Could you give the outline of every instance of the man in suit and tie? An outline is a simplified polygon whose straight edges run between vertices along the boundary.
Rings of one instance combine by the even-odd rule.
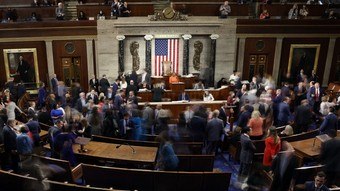
[[[106,77],[105,73],[100,80],[99,83],[100,88],[100,92],[103,92],[105,96],[107,93],[107,88],[110,87],[110,84],[107,78]]]
[[[119,90],[120,79],[119,81],[118,77],[112,85],[112,89],[113,97],[116,95],[118,88]]]
[[[280,126],[282,126],[287,125],[290,117],[291,115],[290,109],[289,106],[290,98],[288,97],[284,97],[283,102],[282,101],[279,105],[278,124]]]
[[[83,112],[83,107],[87,107],[86,106],[87,101],[85,97],[85,93],[84,92],[80,92],[82,93],[79,93],[79,97],[76,102],[76,106],[75,104],[76,109],[80,112]]]
[[[295,98],[294,105],[295,107],[299,106],[299,105],[303,99],[306,99],[306,89],[303,84],[303,82],[299,82],[297,86],[294,88],[294,92]]]
[[[329,191],[329,189],[324,184],[326,181],[326,174],[322,171],[320,171],[320,173],[319,171],[315,177],[314,181],[307,181],[305,184],[305,191]]]
[[[190,101],[189,95],[184,91],[178,96],[178,101]]]
[[[220,119],[218,118],[219,114],[219,112],[218,110],[214,110],[212,116],[213,118],[208,122],[206,127],[207,139],[208,142],[207,147],[207,154],[211,154],[216,152],[218,147],[218,144],[221,139],[221,135],[223,134],[224,122]]]
[[[53,74],[53,75],[51,79],[52,90],[55,95],[57,95],[58,89],[58,80],[56,74]]]
[[[128,112],[126,112],[125,114],[124,112],[123,119],[120,119],[119,123],[118,126],[119,124],[119,129],[121,138],[125,138],[126,139],[131,138],[131,130],[133,126],[132,122],[130,120],[130,116]]]
[[[219,116],[218,116],[224,123],[225,126],[227,122],[227,113],[228,105],[227,103],[223,103],[225,104],[220,108],[219,112]]]
[[[323,95],[322,88],[321,90],[320,85],[317,81],[312,88],[311,86],[310,90],[309,88],[310,101],[312,102],[313,110],[314,112],[318,114],[319,112],[321,100],[321,98]]]
[[[142,118],[143,118],[143,128],[147,134],[153,134],[153,127],[155,119],[155,115],[154,110],[153,110],[148,102],[146,102],[144,106]]]
[[[290,97],[290,91],[288,82],[284,82],[284,86],[282,86],[281,91],[282,96],[286,97]]]
[[[93,89],[97,91],[98,92],[99,81],[94,74],[93,76],[92,74],[92,77],[89,82],[90,88],[91,89]]]
[[[122,106],[124,103],[123,94],[124,96],[124,91],[122,90],[120,90],[118,94],[115,95],[114,100],[114,105],[117,110],[119,110],[120,113],[123,114],[121,113],[125,110],[124,109]]]
[[[250,129],[249,127],[246,127],[242,129],[241,133],[242,133],[240,138],[241,144],[240,162],[239,175],[238,179],[241,181],[242,181],[248,176],[251,169],[252,162],[253,160],[253,156],[256,149],[256,148],[252,141],[251,140],[249,135],[251,130]]]

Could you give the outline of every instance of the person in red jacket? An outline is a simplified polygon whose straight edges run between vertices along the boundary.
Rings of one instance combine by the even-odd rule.
[[[274,127],[270,127],[268,136],[265,140],[265,148],[264,153],[263,164],[265,167],[269,167],[272,165],[272,161],[275,157],[278,152],[280,151],[281,147],[281,142],[280,138],[277,133],[276,128],[276,127],[272,126]]]

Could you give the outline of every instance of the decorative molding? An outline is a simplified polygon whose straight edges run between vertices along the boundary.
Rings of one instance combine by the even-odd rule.
[[[182,37],[184,40],[188,40],[192,38],[192,35],[190,34],[186,34],[182,35]]]
[[[152,35],[145,35],[144,38],[146,41],[150,41],[155,37]]]
[[[116,38],[118,41],[121,41],[125,39],[125,36],[123,35],[117,35]]]
[[[217,34],[211,34],[210,37],[212,40],[215,40],[219,38],[219,35]]]

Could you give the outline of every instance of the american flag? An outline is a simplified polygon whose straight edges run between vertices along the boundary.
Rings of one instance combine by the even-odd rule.
[[[179,40],[177,39],[155,39],[155,71],[154,75],[159,76],[163,74],[163,70],[162,63],[164,61],[171,61],[172,63],[171,67],[172,71],[178,73],[179,67],[178,59],[179,55]]]

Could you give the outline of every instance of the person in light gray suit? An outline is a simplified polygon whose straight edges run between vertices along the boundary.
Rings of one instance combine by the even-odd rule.
[[[155,116],[154,110],[151,108],[149,103],[147,102],[146,102],[144,107],[143,114],[143,127],[144,133],[151,134],[149,133],[153,133],[154,118]]]
[[[208,140],[207,148],[206,150],[207,154],[211,154],[217,151],[219,141],[223,132],[224,124],[223,120],[222,120],[218,118],[219,114],[219,112],[218,110],[214,110],[212,116],[213,118],[209,121],[208,121],[206,129],[207,135],[207,142]]]
[[[254,152],[256,149],[256,148],[251,140],[249,136],[250,131],[250,127],[246,127],[242,129],[241,133],[242,133],[240,138],[241,144],[240,164],[239,174],[238,179],[242,181],[243,180],[248,176],[251,169],[252,162],[253,158]]]

